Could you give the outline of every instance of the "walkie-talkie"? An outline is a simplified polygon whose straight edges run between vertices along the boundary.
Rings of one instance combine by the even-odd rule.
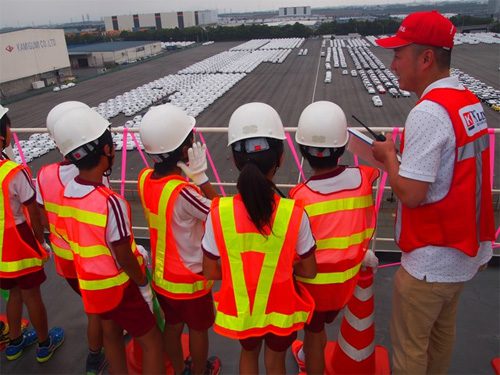
[[[386,137],[385,136],[381,134],[377,134],[361,121],[354,115],[352,115],[353,118],[365,128],[366,128],[369,132],[375,139],[375,140],[383,142],[384,141],[386,141]]]

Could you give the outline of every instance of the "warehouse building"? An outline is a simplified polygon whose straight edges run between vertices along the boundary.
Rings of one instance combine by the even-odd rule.
[[[182,29],[186,27],[200,26],[218,23],[218,14],[217,10],[202,10],[200,11],[191,11],[169,12],[127,15],[104,17],[105,26],[106,32],[119,31],[135,31],[147,29],[166,29],[177,28]]]
[[[311,7],[309,6],[304,6],[302,7],[283,7],[279,8],[279,16],[282,17],[294,17],[294,16],[298,17],[311,16]]]
[[[64,33],[63,29],[25,29],[6,33],[0,33],[0,89],[1,97],[4,98],[34,89],[60,83],[72,76]]]
[[[133,63],[137,61],[161,53],[161,42],[151,41],[121,41],[117,42],[98,43],[86,45],[70,46],[68,50],[70,60],[72,68],[78,68],[93,67],[100,68],[110,66],[117,64],[122,64]]]

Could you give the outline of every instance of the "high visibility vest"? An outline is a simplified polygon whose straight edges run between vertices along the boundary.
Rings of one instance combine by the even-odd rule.
[[[122,299],[124,291],[129,281],[129,277],[117,263],[106,241],[106,227],[108,219],[108,198],[114,194],[110,189],[103,186],[98,186],[89,194],[81,198],[73,198],[63,197],[60,205],[56,209],[58,213],[56,227],[62,229],[60,234],[70,245],[74,255],[74,261],[85,311],[89,313],[100,314],[111,310],[117,306]],[[132,234],[131,237],[131,247],[140,264],[143,265],[143,257],[138,253]],[[130,207],[128,209],[130,216]]]
[[[420,247],[432,245],[457,249],[472,257],[476,256],[481,241],[494,241],[494,222],[489,162],[490,156],[488,131],[485,114],[479,101],[470,91],[444,88],[430,90],[420,101],[429,100],[441,105],[449,113],[456,139],[454,169],[449,191],[445,197],[439,201],[412,208],[399,204],[396,218],[395,239],[402,251],[409,252]],[[401,143],[401,149],[404,153],[404,137]]]
[[[76,270],[73,259],[73,253],[70,246],[61,236],[56,228],[57,222],[57,209],[63,197],[65,187],[61,181],[59,172],[61,163],[54,163],[45,166],[40,169],[37,179],[43,201],[49,227],[49,238],[53,252],[56,271],[59,275],[65,278],[77,278]],[[59,232],[63,229],[59,228]]]
[[[354,292],[363,258],[373,235],[376,223],[376,215],[373,200],[372,186],[379,174],[378,170],[367,166],[361,166],[357,168],[361,175],[361,183],[357,188],[339,191],[328,194],[321,194],[310,189],[305,182],[291,190],[290,195],[293,199],[302,201],[310,220],[312,231],[316,240],[316,247],[317,276],[312,279],[297,277],[297,280],[303,284],[314,298],[317,311],[329,311],[342,309],[347,303]]]
[[[222,281],[220,291],[214,294],[216,305],[215,332],[230,338],[239,339],[264,335],[268,333],[284,336],[300,329],[310,320],[314,306],[312,298],[302,286],[294,285],[293,264],[296,253],[296,243],[304,209],[296,201],[275,197],[276,208],[272,218],[272,227],[264,236],[260,233],[250,219],[240,195],[234,197],[215,199],[212,204],[211,215],[216,243],[219,250],[222,270]]]
[[[40,270],[48,256],[47,252],[36,241],[37,249],[34,249],[19,235],[10,203],[9,190],[10,183],[17,173],[20,173],[24,167],[10,160],[0,160],[0,184],[1,188],[0,197],[0,278],[15,278],[21,276]]]
[[[154,169],[144,169],[140,174],[138,180],[138,190],[149,227],[153,264],[153,275],[152,286],[156,292],[173,299],[191,299],[200,297],[210,292],[213,282],[208,280],[201,275],[191,272],[184,264],[180,256],[175,239],[175,234],[172,229],[172,221],[174,206],[182,189],[187,186],[197,187],[188,183],[180,176],[176,175],[158,179],[150,179]]]

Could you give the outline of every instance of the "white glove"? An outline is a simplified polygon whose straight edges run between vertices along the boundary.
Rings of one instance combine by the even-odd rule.
[[[367,250],[367,251],[362,262],[362,266],[372,268],[374,273],[378,270],[377,269],[379,262],[378,258],[376,256],[372,250]]]
[[[207,170],[206,149],[206,145],[199,142],[194,142],[192,146],[188,151],[188,165],[181,161],[177,162],[177,166],[181,168],[185,175],[189,177],[193,182],[195,184],[199,186],[207,182],[208,178],[205,172]]]
[[[51,257],[53,252],[51,247],[45,240],[42,244],[42,246],[47,253],[47,259]]]
[[[148,251],[141,245],[136,245],[138,251],[142,256],[143,257],[145,266],[149,268],[151,259],[150,260],[150,255]]]
[[[148,283],[147,284],[143,286],[139,286],[139,291],[140,289],[141,294],[148,305],[152,313],[154,313],[153,310],[153,293],[148,281]]]

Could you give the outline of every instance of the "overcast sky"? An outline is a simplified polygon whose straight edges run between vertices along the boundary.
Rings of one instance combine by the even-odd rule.
[[[82,14],[86,18],[88,13],[91,20],[98,20],[105,16],[128,14],[211,9],[218,9],[219,13],[233,11],[244,11],[277,9],[284,6],[301,6],[308,5],[312,7],[339,6],[339,5],[382,4],[409,2],[405,0],[305,0],[252,0],[248,1],[238,0],[214,0],[210,1],[196,0],[65,0],[0,0],[0,27],[11,26],[26,26],[75,21],[82,21]],[[430,0],[417,0],[421,3],[430,3]]]

